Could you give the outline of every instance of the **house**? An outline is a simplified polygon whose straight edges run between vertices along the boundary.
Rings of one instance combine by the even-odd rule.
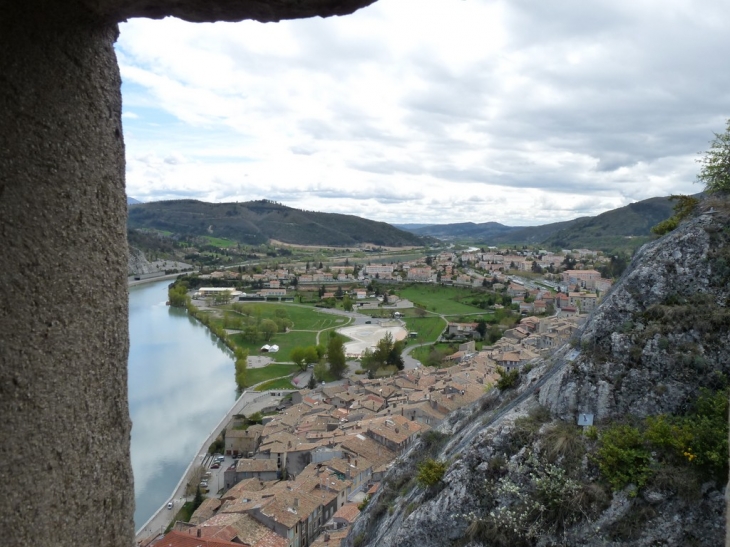
[[[229,468],[224,473],[226,488],[230,488],[242,480],[254,478],[263,481],[272,481],[278,478],[279,471],[276,460],[266,459],[239,459],[233,469]]]
[[[447,333],[450,336],[458,336],[462,337],[473,336],[479,323],[449,323]]]
[[[576,286],[593,288],[595,284],[595,281],[601,279],[601,276],[599,272],[595,270],[567,270],[561,273],[563,284],[571,288]]]
[[[409,420],[403,416],[397,415],[368,421],[366,434],[376,441],[390,450],[400,454],[414,441],[418,434],[430,428],[427,426]]]
[[[335,529],[341,529],[352,525],[360,514],[360,511],[357,505],[352,502],[341,507],[332,517],[332,521],[335,525]]]
[[[245,430],[235,429],[230,429],[226,431],[225,440],[225,455],[233,455],[254,453],[258,448],[262,433],[264,429],[262,425],[252,425]]]
[[[407,277],[408,280],[417,281],[430,281],[433,276],[433,270],[429,265],[424,267],[412,267],[408,270]]]

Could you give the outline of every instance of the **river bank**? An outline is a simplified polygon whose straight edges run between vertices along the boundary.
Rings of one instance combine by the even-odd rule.
[[[130,276],[128,279],[128,286],[130,287],[150,283],[152,283],[164,280],[176,279],[179,276],[189,272],[183,272],[185,273],[166,274],[149,277],[144,278],[140,276],[140,280]]]
[[[131,456],[135,482],[135,522],[137,528],[149,519],[167,499],[197,451],[201,442],[237,400],[232,353],[198,321],[188,316],[187,311],[166,306],[168,280],[156,279],[129,287],[129,320],[130,348],[128,364],[128,392],[130,415],[132,422]]]
[[[138,545],[146,543],[152,538],[162,534],[188,498],[184,495],[187,486],[197,466],[205,464],[208,453],[208,448],[235,415],[259,412],[268,407],[278,405],[285,396],[296,390],[275,390],[267,392],[256,392],[252,390],[255,386],[242,394],[213,429],[201,445],[198,451],[191,461],[169,497],[164,501],[160,507],[136,532],[136,541]],[[173,510],[167,509],[167,502],[173,502]],[[221,474],[225,471],[225,465],[217,471]]]

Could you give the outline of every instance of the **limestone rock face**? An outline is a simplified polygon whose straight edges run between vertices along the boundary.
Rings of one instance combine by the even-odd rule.
[[[129,249],[128,270],[128,274],[133,275],[148,274],[152,272],[152,266],[146,258],[142,251],[131,246]]]
[[[730,336],[728,302],[730,287],[727,269],[728,237],[724,229],[726,218],[721,214],[701,216],[661,239],[644,246],[637,254],[622,280],[608,296],[587,324],[580,338],[581,356],[552,379],[540,393],[540,402],[564,419],[571,419],[579,412],[593,413],[598,421],[630,414],[640,416],[681,412],[697,394],[698,387],[716,387],[730,372]]]
[[[640,249],[629,268],[570,345],[558,350],[524,376],[517,392],[492,390],[469,408],[458,411],[437,429],[449,439],[435,454],[423,439],[402,456],[390,471],[347,538],[347,546],[409,547],[472,546],[490,545],[585,546],[622,545],[643,546],[723,545],[725,518],[724,485],[694,480],[692,497],[679,492],[692,481],[680,478],[676,467],[651,486],[639,491],[633,486],[611,493],[588,452],[550,457],[550,447],[565,447],[566,437],[550,445],[550,433],[575,427],[577,412],[593,413],[598,422],[608,423],[629,415],[640,417],[662,413],[682,413],[703,388],[721,388],[730,374],[730,232],[727,228],[730,213],[704,214],[680,226],[676,231]],[[414,470],[425,454],[450,464],[438,487],[425,488],[416,484]],[[569,469],[583,482],[580,488],[566,479],[561,470]],[[550,501],[562,499],[561,512],[546,516]],[[580,509],[570,504],[582,495]],[[539,495],[550,490],[548,499]]]

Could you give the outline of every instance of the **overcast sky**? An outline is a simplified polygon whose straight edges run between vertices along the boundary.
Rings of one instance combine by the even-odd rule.
[[[652,196],[698,192],[696,158],[730,115],[730,7],[728,0],[496,0],[382,0],[347,17],[267,23],[190,24],[173,19],[155,21],[138,19],[122,24],[116,49],[122,73],[128,195],[143,201],[189,198],[218,202],[271,199],[296,208],[351,214],[392,223],[499,222],[510,225],[534,225],[592,215]]]

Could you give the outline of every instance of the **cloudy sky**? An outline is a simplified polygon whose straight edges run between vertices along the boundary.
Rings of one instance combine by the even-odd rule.
[[[393,223],[499,222],[511,225],[534,225],[595,214],[642,199],[674,193],[695,193],[696,158],[730,115],[730,7],[728,0],[493,0],[382,0],[348,17],[267,23],[188,24],[177,20],[132,20],[122,25],[116,49],[123,79],[124,128],[127,151],[127,194],[142,201],[189,198],[220,202],[268,198],[301,209],[352,214]]]

